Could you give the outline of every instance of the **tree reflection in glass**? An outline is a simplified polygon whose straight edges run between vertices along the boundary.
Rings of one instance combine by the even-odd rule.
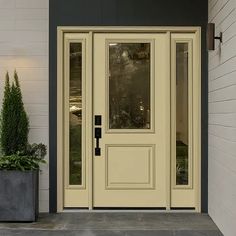
[[[188,126],[189,121],[188,120],[188,43],[177,43],[176,46],[176,185],[188,185],[189,181],[188,177],[189,171],[188,167],[189,163],[189,153],[188,149],[189,144],[188,135],[189,135]]]
[[[109,129],[150,129],[150,43],[110,43],[109,46]]]
[[[81,136],[82,138],[82,43],[71,43],[70,46],[70,99],[69,103],[70,107],[70,123],[69,125],[70,129],[69,142],[70,148],[69,152],[70,156],[69,169],[69,185],[82,185],[82,150],[81,145],[82,141]]]

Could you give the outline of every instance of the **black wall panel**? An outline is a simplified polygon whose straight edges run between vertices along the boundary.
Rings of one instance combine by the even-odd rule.
[[[49,123],[50,127],[49,141],[50,169],[50,212],[56,212],[56,208],[57,204],[56,199],[57,190],[56,186],[57,168],[57,155],[56,150],[57,144],[56,140],[57,134],[56,118],[57,66],[57,26],[152,26],[202,26],[202,190],[202,211],[207,213],[208,203],[208,148],[208,81],[208,71],[206,44],[206,27],[208,16],[208,1],[204,0],[49,0],[50,4],[49,49],[49,72],[50,100],[49,105],[50,115],[50,119]]]

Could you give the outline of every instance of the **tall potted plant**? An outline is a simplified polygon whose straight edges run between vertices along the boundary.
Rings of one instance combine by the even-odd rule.
[[[4,97],[0,117],[0,199],[0,221],[36,221],[38,216],[38,180],[40,165],[40,163],[45,163],[46,147],[44,144],[28,144],[29,120],[25,110],[22,99],[22,95],[18,78],[16,71],[14,74],[14,80],[11,85],[8,72],[6,75]]]

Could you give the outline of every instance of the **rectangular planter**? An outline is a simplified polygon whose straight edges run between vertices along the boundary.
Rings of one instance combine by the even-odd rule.
[[[31,222],[36,221],[38,217],[38,188],[39,184],[38,175],[39,175],[38,171],[24,171],[26,172],[18,171],[5,171],[1,170],[0,173],[0,221],[4,221]]]

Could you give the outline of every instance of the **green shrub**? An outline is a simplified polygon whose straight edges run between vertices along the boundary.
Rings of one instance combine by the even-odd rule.
[[[24,108],[20,86],[17,74],[15,71],[14,76],[14,82],[10,86],[9,73],[6,74],[5,86],[3,102],[2,108],[0,116],[0,170],[18,170],[22,171],[31,170],[40,170],[40,163],[46,163],[44,159],[46,152],[46,146],[43,144],[32,144],[32,145],[28,143],[29,123],[28,117]]]
[[[24,151],[27,147],[28,141],[29,125],[29,121],[28,117],[24,108],[24,104],[23,104],[21,91],[17,74],[15,71],[14,76],[14,82],[10,85],[9,77],[8,73],[6,74],[5,89],[4,93],[3,104],[1,112],[1,124],[0,143],[1,149],[4,155],[8,156],[9,155],[15,154],[19,151]]]
[[[45,159],[44,158],[46,154],[46,146],[42,144],[35,144],[29,145],[28,143],[27,148],[24,152],[18,152],[9,156],[4,156],[0,158],[0,170],[18,170],[22,171],[33,170],[39,170],[40,168],[40,164],[42,163],[46,163]]]

